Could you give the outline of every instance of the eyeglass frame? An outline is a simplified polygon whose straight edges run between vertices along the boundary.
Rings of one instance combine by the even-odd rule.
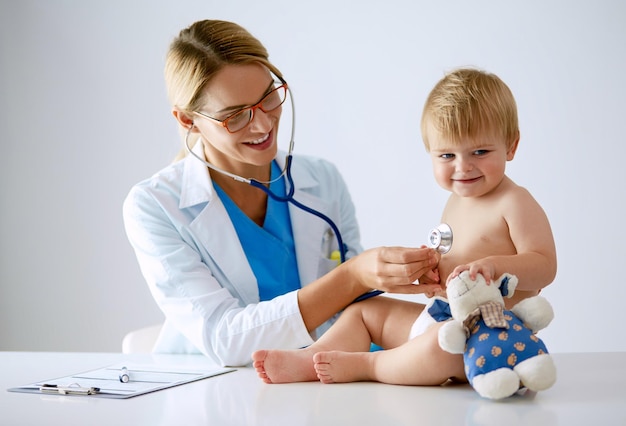
[[[255,104],[241,109],[233,113],[224,119],[217,119],[199,111],[193,111],[194,113],[206,118],[210,119],[218,123],[228,131],[228,133],[233,134],[243,130],[250,125],[254,118],[256,109],[260,109],[265,113],[273,111],[280,107],[284,103],[287,98],[288,90],[288,83],[281,79],[280,81],[275,81],[274,84],[280,83],[280,85],[273,88],[272,90],[265,94],[261,100]],[[248,122],[241,128],[234,131],[231,131],[228,126],[228,121],[239,114],[247,110],[250,110],[250,117]],[[263,102],[272,94],[280,89],[284,89],[284,97],[280,104],[274,108],[266,111],[262,106]]]

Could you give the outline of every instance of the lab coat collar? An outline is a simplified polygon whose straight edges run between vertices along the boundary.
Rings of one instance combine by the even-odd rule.
[[[184,159],[181,192],[179,208],[184,209],[202,203],[210,202],[214,198],[215,194],[208,168],[205,164],[192,155],[188,153]],[[192,151],[201,158],[205,159],[203,144],[199,139],[192,148]]]

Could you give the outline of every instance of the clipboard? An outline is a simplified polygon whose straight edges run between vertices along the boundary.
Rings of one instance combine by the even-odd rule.
[[[87,396],[91,398],[102,398],[125,399],[161,390],[236,371],[234,368],[224,368],[198,369],[176,366],[129,363],[119,363],[109,366],[72,375],[38,382],[7,389],[11,392],[33,393],[51,395]],[[123,373],[128,373],[128,381],[124,382],[121,377]]]

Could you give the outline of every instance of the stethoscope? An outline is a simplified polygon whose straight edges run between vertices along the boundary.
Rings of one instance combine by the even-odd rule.
[[[347,248],[343,241],[341,234],[337,226],[331,218],[320,212],[301,203],[294,198],[295,187],[291,172],[292,158],[292,154],[294,146],[295,126],[295,108],[292,89],[287,85],[287,90],[290,99],[292,118],[290,140],[284,168],[279,176],[268,182],[262,182],[252,178],[245,178],[227,171],[219,168],[210,163],[195,153],[191,148],[188,140],[194,125],[190,126],[185,137],[185,146],[188,152],[211,169],[217,172],[230,177],[237,181],[246,183],[263,191],[270,197],[279,202],[290,203],[299,208],[322,219],[329,225],[337,240],[339,254],[340,256],[340,263],[344,263],[346,259]],[[448,225],[444,223],[431,230],[428,238],[429,242],[428,246],[436,249],[442,254],[446,253],[450,250],[452,242],[452,231]],[[269,184],[277,181],[284,176],[286,176],[289,188],[285,196],[281,196],[272,192],[269,188]],[[354,303],[382,294],[385,291],[379,290],[373,290],[356,298],[353,302]]]
[[[340,263],[344,263],[346,259],[347,247],[344,245],[342,236],[337,226],[331,218],[320,212],[297,201],[294,197],[295,188],[293,178],[291,172],[292,158],[292,154],[294,146],[295,126],[295,108],[293,94],[291,88],[287,85],[287,90],[290,99],[292,120],[289,147],[285,162],[285,165],[280,175],[274,179],[268,182],[262,182],[252,178],[245,178],[227,171],[219,168],[210,163],[195,153],[189,145],[189,137],[194,125],[190,126],[185,138],[185,145],[188,152],[211,169],[222,174],[230,177],[237,181],[245,183],[262,190],[270,197],[279,202],[289,203],[301,209],[322,219],[329,225],[337,240],[338,248],[340,259]],[[277,181],[284,176],[286,176],[289,188],[285,196],[281,196],[272,192],[269,188],[269,184]],[[281,78],[282,83],[285,83]]]
[[[452,246],[453,238],[452,228],[446,223],[442,223],[431,230],[428,236],[428,242],[427,246],[430,248],[435,249],[441,254],[449,252]],[[353,303],[361,301],[384,293],[382,290],[373,290],[356,298]]]

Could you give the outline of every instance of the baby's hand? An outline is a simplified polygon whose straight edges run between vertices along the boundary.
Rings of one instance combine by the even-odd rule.
[[[443,288],[442,288],[435,291],[429,291],[425,293],[424,294],[429,298],[435,297],[436,296],[447,297],[446,290]]]
[[[439,272],[437,268],[434,269],[429,271],[421,277],[419,278],[419,282],[423,284],[438,284],[440,283],[440,279]]]
[[[482,274],[488,285],[489,285],[495,276],[495,266],[492,262],[482,259],[477,261],[462,265],[458,265],[448,277],[446,281],[446,284],[464,271],[469,271],[470,279],[475,280],[478,273]]]
[[[418,279],[417,284],[421,285],[425,288],[430,288],[423,293],[430,298],[436,295],[445,295],[445,287],[442,286],[440,282],[439,270],[436,268],[434,268]]]

